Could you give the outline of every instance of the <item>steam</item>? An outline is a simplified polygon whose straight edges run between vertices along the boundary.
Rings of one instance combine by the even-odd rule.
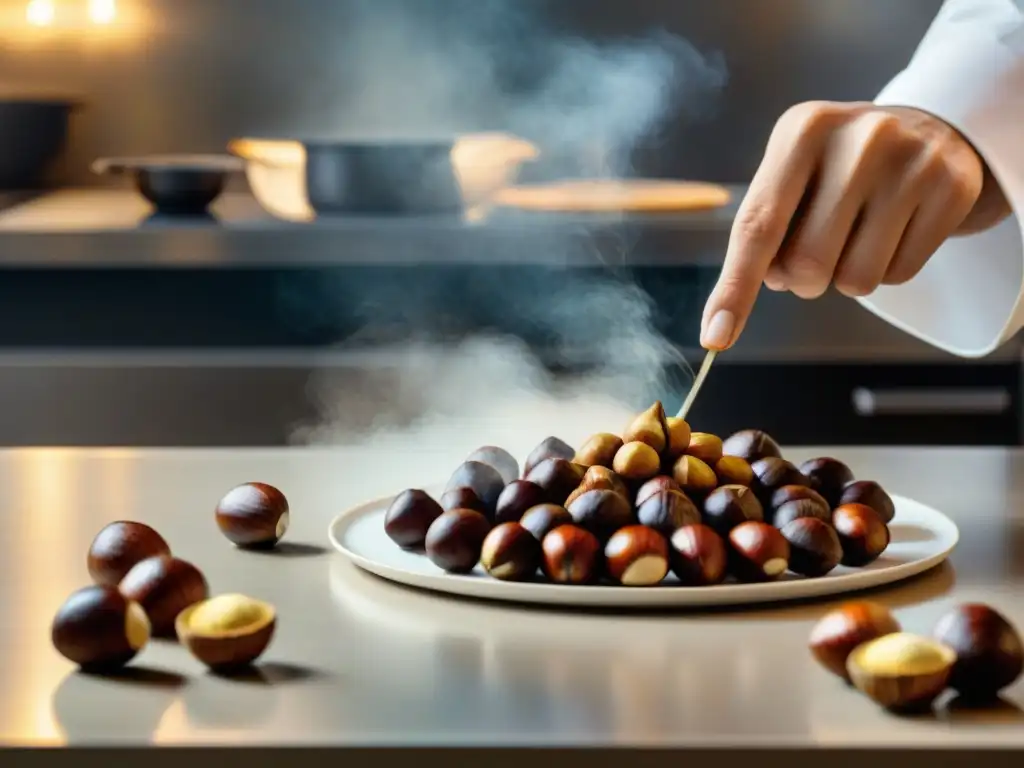
[[[658,330],[652,302],[625,271],[560,269],[556,265],[578,255],[613,263],[632,248],[632,234],[624,222],[615,228],[620,251],[609,256],[606,225],[600,258],[595,241],[553,227],[540,241],[533,227],[526,247],[542,249],[551,271],[486,266],[501,254],[481,253],[468,278],[459,268],[420,270],[412,280],[360,279],[352,275],[296,288],[290,297],[299,313],[313,306],[336,307],[347,319],[356,314],[362,329],[345,343],[344,350],[373,349],[378,364],[355,373],[317,376],[309,389],[323,415],[319,423],[296,430],[296,442],[417,441],[456,460],[481,444],[502,444],[521,456],[548,434],[575,442],[598,430],[620,431],[629,415],[655,398],[681,400],[685,393],[677,384],[692,382],[693,370]],[[662,31],[626,41],[599,44],[559,32],[556,22],[541,15],[543,4],[530,1],[447,0],[443,2],[361,0],[350,4],[349,25],[338,41],[338,64],[347,78],[343,112],[329,118],[337,134],[394,138],[418,138],[497,129],[527,138],[542,148],[542,161],[531,172],[535,176],[629,176],[631,154],[644,143],[656,142],[668,122],[708,116],[727,77],[722,60]],[[516,335],[529,337],[535,352]]]

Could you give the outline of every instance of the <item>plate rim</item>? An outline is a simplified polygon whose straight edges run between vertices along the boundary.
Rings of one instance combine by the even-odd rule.
[[[960,528],[952,518],[928,504],[900,494],[890,494],[897,507],[902,503],[912,505],[932,515],[946,531],[949,540],[942,550],[924,558],[890,568],[843,575],[835,578],[799,579],[791,581],[743,584],[726,584],[704,587],[667,585],[650,588],[642,588],[614,585],[577,586],[531,582],[508,582],[476,576],[444,573],[430,574],[415,573],[371,559],[348,548],[342,541],[343,533],[361,518],[379,511],[395,499],[402,491],[355,504],[334,517],[328,525],[328,538],[334,550],[358,568],[390,582],[450,597],[486,600],[514,604],[554,605],[568,608],[609,607],[645,610],[660,608],[708,608],[743,605],[766,605],[829,597],[899,584],[935,568],[948,559],[960,542]],[[865,584],[863,577],[868,574],[889,574],[885,577],[868,577]],[[685,598],[698,594],[709,598],[696,600]],[[424,487],[427,494],[443,485]],[[787,589],[786,584],[801,586]]]

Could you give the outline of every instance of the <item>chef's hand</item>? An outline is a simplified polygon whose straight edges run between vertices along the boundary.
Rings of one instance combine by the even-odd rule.
[[[707,303],[702,323],[701,344],[708,349],[726,349],[736,341],[752,310],[762,282],[771,290],[788,291],[804,299],[820,297],[831,284],[848,297],[865,296],[881,285],[901,284],[914,277],[949,236],[988,228],[1009,213],[1008,205],[975,150],[957,131],[934,116],[909,108],[878,107],[870,103],[809,102],[793,107],[779,119],[769,139],[764,157],[737,214],[720,278]]]

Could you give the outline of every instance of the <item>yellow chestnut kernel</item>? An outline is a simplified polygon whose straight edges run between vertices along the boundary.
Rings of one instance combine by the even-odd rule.
[[[193,610],[189,619],[189,626],[192,631],[202,634],[215,634],[236,631],[260,622],[265,617],[265,610],[260,602],[241,594],[224,594],[212,598],[200,604]]]
[[[639,441],[633,441],[625,444],[615,455],[613,463],[613,470],[622,477],[633,480],[645,480],[655,476],[660,469],[661,461],[660,457],[655,449],[649,445]]]
[[[906,632],[899,632],[883,636],[867,643],[856,655],[856,662],[876,676],[915,676],[936,673],[950,664],[949,654],[936,641]]]

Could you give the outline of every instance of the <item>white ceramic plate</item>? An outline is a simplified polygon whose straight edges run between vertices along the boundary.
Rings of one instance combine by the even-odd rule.
[[[863,569],[840,566],[824,577],[810,579],[788,573],[778,582],[758,584],[726,584],[710,587],[681,587],[671,574],[656,587],[574,586],[535,582],[505,582],[489,577],[479,565],[471,575],[446,574],[423,555],[402,550],[384,534],[384,517],[393,497],[373,501],[344,513],[333,521],[328,531],[332,545],[360,568],[397,583],[448,594],[511,602],[630,608],[713,606],[766,603],[833,595],[881,586],[905,580],[937,566],[947,558],[959,540],[958,526],[941,512],[908,498],[893,495],[896,513],[890,526],[892,541],[880,558]],[[440,489],[424,489],[436,498]]]

